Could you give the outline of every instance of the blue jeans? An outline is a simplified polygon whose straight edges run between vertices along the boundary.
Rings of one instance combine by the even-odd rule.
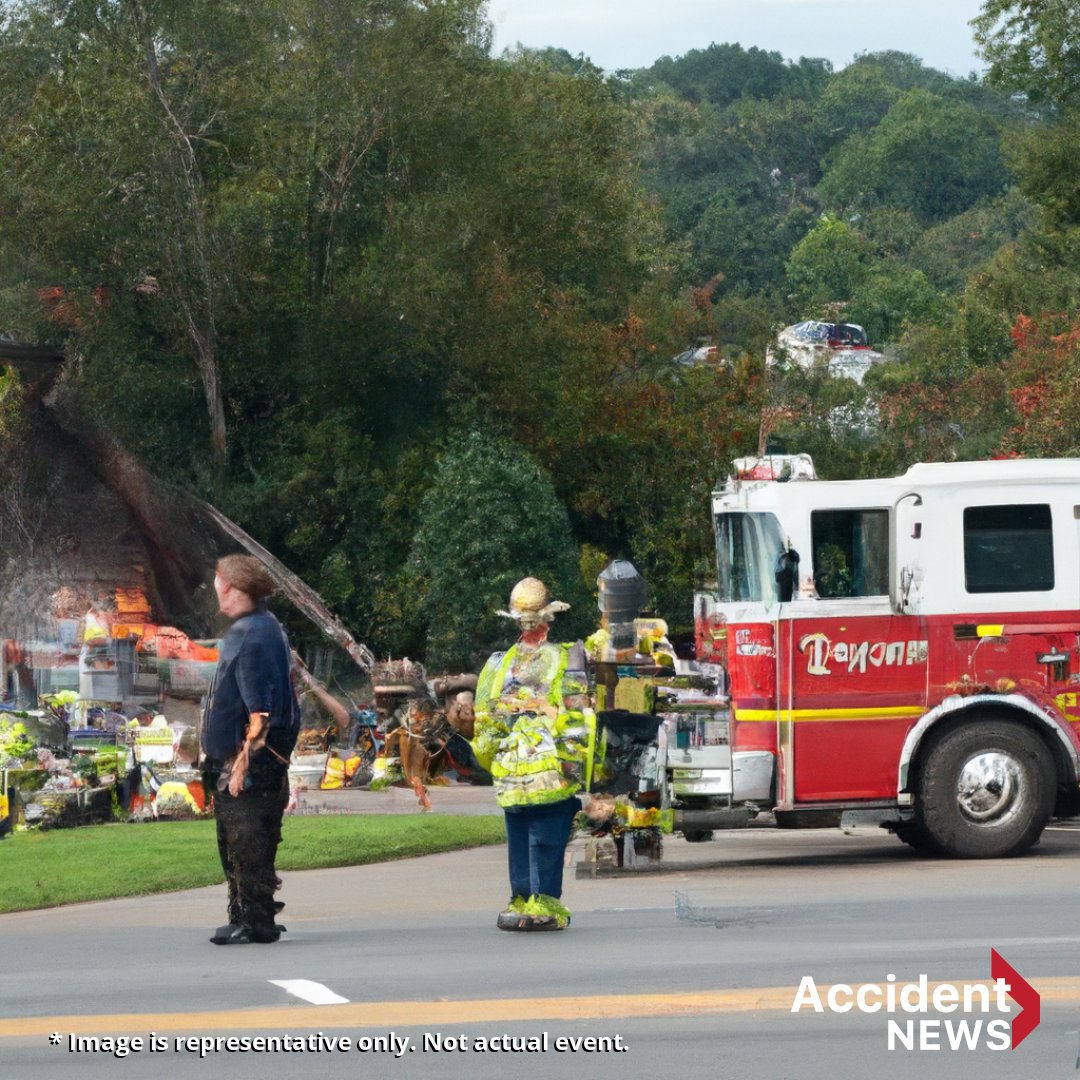
[[[571,836],[573,821],[582,804],[578,798],[573,797],[554,804],[505,809],[504,814],[508,848],[509,873],[512,898],[543,894],[557,899],[561,896],[565,852]]]

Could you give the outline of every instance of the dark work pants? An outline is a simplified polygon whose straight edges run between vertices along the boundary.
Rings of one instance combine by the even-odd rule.
[[[228,887],[228,923],[260,931],[272,931],[275,923],[274,894],[276,886],[275,859],[280,840],[283,814],[289,796],[287,766],[271,769],[261,768],[255,785],[235,796],[220,790],[215,795],[215,813],[219,852]]]
[[[561,897],[564,860],[575,816],[581,808],[581,801],[575,797],[554,804],[506,809],[504,814],[508,848],[509,873],[512,898],[543,894],[557,899]]]

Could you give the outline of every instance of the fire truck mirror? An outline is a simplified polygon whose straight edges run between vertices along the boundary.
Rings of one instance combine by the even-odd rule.
[[[780,602],[785,603],[792,600],[797,579],[800,556],[792,547],[780,553],[776,563],[775,579],[777,584]]]

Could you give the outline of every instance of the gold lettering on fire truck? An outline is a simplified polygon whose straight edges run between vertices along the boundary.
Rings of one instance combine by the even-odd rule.
[[[801,640],[799,646],[801,652],[808,653],[808,673],[814,675],[830,675],[830,670],[825,666],[830,654],[830,641],[823,633],[815,633],[804,636]]]
[[[869,667],[911,666],[926,663],[928,655],[928,642],[924,640],[891,641],[832,642],[828,636],[820,632],[803,635],[799,642],[799,651],[807,656],[807,671],[809,675],[826,676],[833,674],[833,668],[828,667],[831,660],[837,665],[846,665],[847,673],[865,673]]]

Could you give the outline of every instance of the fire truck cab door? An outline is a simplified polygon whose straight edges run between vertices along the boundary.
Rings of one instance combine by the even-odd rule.
[[[907,730],[924,709],[926,698],[926,647],[918,616],[897,613],[895,597],[896,512],[893,506],[858,507],[811,511],[808,537],[804,537],[801,576],[812,575],[813,590],[803,589],[791,602],[782,604],[778,626],[781,774],[777,805],[780,809],[835,803],[886,802],[897,795],[897,765]]]
[[[925,571],[923,550],[926,545],[923,540],[923,526],[927,511],[921,496],[916,493],[909,493],[899,499],[894,509],[894,539],[893,552],[894,564],[892,587],[894,599],[894,608],[898,613],[915,614],[922,610]]]

